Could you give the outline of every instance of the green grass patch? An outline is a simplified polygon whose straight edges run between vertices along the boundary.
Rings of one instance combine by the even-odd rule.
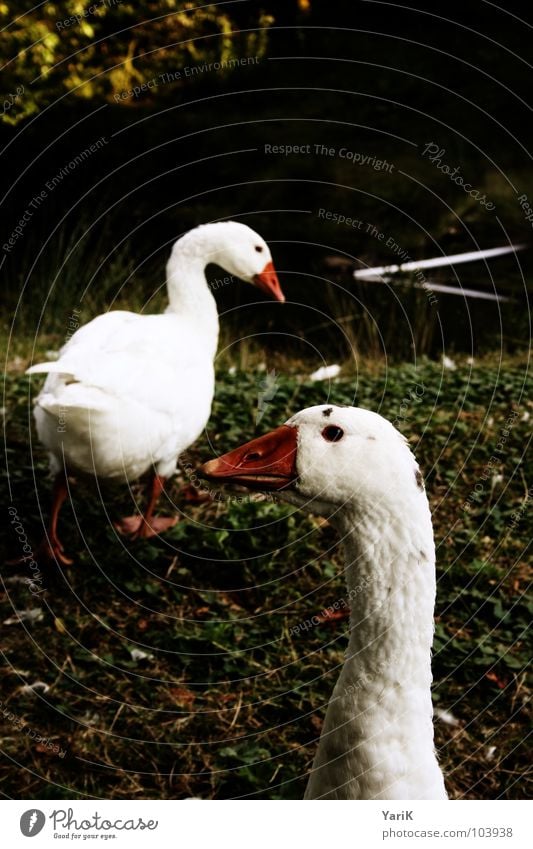
[[[186,475],[174,480],[162,509],[181,512],[179,525],[157,541],[129,545],[116,535],[109,521],[142,495],[142,488],[106,488],[81,480],[61,518],[64,541],[77,560],[72,569],[43,573],[43,593],[29,593],[24,566],[5,565],[2,621],[18,610],[42,608],[42,616],[34,621],[3,626],[2,793],[17,798],[118,798],[249,797],[271,799],[302,797],[328,700],[346,647],[347,621],[334,621],[291,636],[290,629],[343,597],[342,556],[334,531],[323,522],[258,496],[227,492],[208,502],[191,505],[180,494]],[[528,600],[527,542],[532,536],[530,489],[533,471],[524,454],[530,439],[532,406],[526,360],[460,362],[454,372],[426,359],[415,365],[345,367],[335,383],[311,383],[304,363],[287,362],[273,354],[266,370],[260,355],[252,354],[245,371],[228,372],[230,360],[220,360],[216,397],[207,432],[183,458],[195,464],[283,422],[292,412],[312,404],[327,402],[367,406],[394,420],[410,440],[422,468],[433,510],[438,560],[438,590],[434,655],[435,705],[453,714],[454,725],[436,721],[436,738],[450,793],[453,798],[514,798],[530,796],[527,775],[528,694],[525,671],[530,653],[525,632],[532,616]],[[46,456],[31,430],[31,407],[23,351],[7,377],[5,406],[8,485],[5,500],[14,506],[32,546],[39,540],[49,497]],[[266,374],[275,371],[274,390],[257,423],[258,402]],[[20,554],[17,538],[8,520],[4,530],[10,558]],[[27,691],[37,681],[49,687]]]

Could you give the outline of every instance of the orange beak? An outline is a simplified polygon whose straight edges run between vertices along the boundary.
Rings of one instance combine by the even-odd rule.
[[[268,433],[247,443],[220,457],[203,464],[198,471],[201,476],[208,479],[241,484],[260,491],[284,489],[296,480],[297,428],[284,425]]]
[[[254,284],[266,294],[271,297],[280,302],[285,302],[285,297],[281,289],[277,275],[272,260],[265,267],[261,273],[254,276]]]

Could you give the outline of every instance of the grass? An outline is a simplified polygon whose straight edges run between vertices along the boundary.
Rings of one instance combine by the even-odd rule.
[[[435,252],[458,253],[473,246],[457,235],[449,222],[433,226],[438,244],[415,237],[412,226],[392,220],[380,225],[383,240],[317,218],[315,204],[336,210],[340,202],[337,190],[305,202],[314,209],[301,220],[291,217],[289,222],[244,216],[243,220],[268,237],[288,302],[282,309],[259,296],[261,309],[254,308],[258,294],[247,284],[215,285],[225,273],[212,265],[207,270],[222,318],[222,350],[239,340],[239,356],[245,349],[242,343],[243,327],[248,334],[278,333],[285,350],[289,345],[291,358],[307,357],[316,347],[344,361],[354,350],[368,358],[379,359],[391,352],[397,361],[410,359],[412,352],[437,358],[443,349],[467,353],[491,352],[498,345],[509,354],[528,351],[531,319],[522,274],[530,278],[530,251],[520,254],[520,265],[515,257],[495,260],[489,267],[479,263],[432,271],[427,283],[496,291],[511,297],[510,302],[495,303],[415,289],[409,275],[388,286],[354,279],[351,271],[361,264],[378,265],[397,262],[399,257],[388,245],[389,237],[414,257],[435,256]],[[142,224],[131,219],[129,206],[109,209],[101,197],[77,205],[72,221],[53,224],[59,213],[54,205],[26,231],[16,250],[5,255],[2,269],[9,283],[3,294],[5,316],[3,335],[11,315],[13,338],[24,347],[33,336],[39,357],[64,343],[70,316],[75,308],[82,324],[109,308],[161,313],[166,308],[165,267],[172,242],[198,220],[207,221],[223,217],[217,205],[193,212],[187,208],[154,223],[146,210]],[[499,237],[487,230],[479,208],[471,212],[477,227],[483,227],[482,247],[499,245]],[[399,186],[386,182],[388,200],[406,203]],[[308,242],[309,228],[316,228],[316,243]],[[371,212],[360,211],[361,219],[371,223]],[[270,163],[272,181],[278,165]],[[348,205],[340,211],[354,213]],[[509,210],[507,222],[515,221]]]
[[[77,564],[66,571],[46,571],[41,595],[29,594],[23,566],[5,567],[2,621],[14,615],[13,610],[41,609],[37,619],[4,625],[0,791],[10,798],[46,798],[301,798],[346,641],[347,621],[334,619],[291,637],[289,629],[343,598],[342,557],[334,532],[327,524],[260,497],[226,493],[202,505],[185,502],[179,492],[187,474],[180,474],[168,492],[182,518],[177,526],[157,541],[129,545],[115,535],[109,520],[141,494],[141,487],[98,490],[92,482],[80,482],[61,520],[65,541]],[[410,440],[423,469],[434,514],[438,567],[434,676],[434,704],[453,715],[451,722],[436,721],[436,741],[452,798],[522,798],[530,795],[526,741],[529,729],[526,631],[532,611],[528,603],[527,540],[531,539],[531,461],[524,456],[530,438],[533,403],[527,397],[525,358],[459,363],[455,372],[427,359],[411,365],[348,364],[334,383],[311,384],[306,363],[288,361],[281,353],[268,355],[268,373],[275,369],[273,396],[256,426],[258,397],[265,380],[264,356],[247,350],[245,372],[236,351],[220,360],[215,402],[207,432],[186,455],[184,469],[282,422],[292,411],[320,402],[358,403],[394,419]],[[27,356],[21,348],[6,378],[6,444],[11,502],[32,545],[41,534],[41,511],[47,516],[49,489],[45,454],[29,434],[28,382],[22,372]],[[11,558],[21,553],[12,526],[5,529]]]
[[[207,432],[183,459],[193,465],[283,421],[298,408],[326,400],[365,405],[399,421],[423,468],[433,509],[438,556],[434,700],[454,718],[436,723],[437,745],[453,798],[514,798],[531,796],[525,744],[530,724],[525,668],[531,653],[526,643],[532,468],[525,454],[531,431],[531,387],[525,385],[531,321],[523,283],[530,278],[530,250],[514,258],[433,273],[430,280],[507,293],[516,300],[501,305],[441,296],[436,306],[407,285],[387,290],[333,271],[325,260],[345,258],[375,266],[397,261],[388,237],[415,258],[502,244],[502,228],[513,242],[529,241],[530,228],[516,194],[533,195],[533,175],[519,143],[530,120],[510,92],[528,95],[522,62],[510,60],[509,45],[520,54],[519,31],[497,19],[506,54],[484,35],[481,50],[469,27],[461,40],[444,20],[423,47],[409,23],[355,13],[353,29],[331,28],[326,4],[311,4],[310,19],[329,26],[285,28],[293,13],[278,11],[265,63],[223,79],[204,73],[184,96],[169,85],[145,102],[96,109],[89,99],[44,111],[12,148],[8,182],[17,177],[19,199],[6,225],[9,235],[28,207],[29,199],[95,138],[110,138],[103,151],[54,189],[5,259],[4,314],[15,316],[8,354],[5,406],[6,502],[12,505],[32,546],[38,542],[48,513],[50,488],[45,454],[35,441],[24,366],[63,344],[71,311],[80,306],[82,323],[107,308],[160,309],[165,265],[172,240],[196,223],[237,215],[267,237],[290,303],[249,308],[245,286],[216,290],[223,324],[215,403]],[[3,630],[0,793],[17,798],[301,797],[346,641],[346,621],[333,620],[291,637],[290,629],[344,596],[340,552],[331,527],[270,501],[238,496],[191,506],[181,495],[184,473],[171,485],[166,509],[182,512],[178,526],[156,542],[125,546],[109,522],[141,497],[141,486],[99,490],[91,481],[80,481],[61,519],[65,542],[77,561],[71,569],[42,574],[43,594],[28,592],[24,566],[3,567]],[[392,162],[392,173],[354,166],[340,156],[275,156],[265,153],[265,143],[342,146]],[[421,153],[430,140],[446,150],[444,160],[496,204],[496,214],[487,211]],[[327,356],[345,364],[334,385],[309,383],[310,359],[327,344]],[[265,355],[240,337],[244,327],[251,336],[266,330],[282,349]],[[455,372],[424,358],[415,366],[402,364],[415,353],[438,359],[443,348],[460,362]],[[361,231],[320,218],[322,208],[365,221]],[[9,558],[22,553],[9,513],[2,527]],[[484,85],[484,69],[503,68],[506,85]],[[467,363],[466,355],[498,349],[507,353]],[[18,622],[13,610],[35,610],[34,621]],[[256,424],[258,397],[273,394]],[[377,226],[383,238],[368,235],[368,224]],[[473,51],[485,62],[471,66]]]

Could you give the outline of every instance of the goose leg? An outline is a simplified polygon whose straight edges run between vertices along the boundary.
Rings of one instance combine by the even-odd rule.
[[[153,515],[157,502],[164,488],[165,478],[159,475],[155,474],[152,479],[151,489],[148,504],[143,515],[136,515],[125,517],[114,524],[115,528],[122,534],[128,536],[133,539],[146,539],[157,535],[165,531],[174,526],[177,522],[177,517],[159,517]]]
[[[59,513],[64,502],[68,495],[67,477],[64,471],[57,474],[54,480],[52,494],[52,504],[50,520],[47,534],[43,538],[37,549],[36,554],[38,560],[51,562],[55,561],[65,566],[72,565],[74,561],[65,554],[63,545],[58,537],[57,528]]]

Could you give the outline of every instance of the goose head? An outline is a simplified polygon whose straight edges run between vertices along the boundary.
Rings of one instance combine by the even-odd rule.
[[[361,408],[319,405],[301,411],[274,430],[204,465],[200,471],[210,480],[243,484],[251,489],[272,491],[304,510],[325,516],[341,531],[345,558],[345,575],[351,611],[348,647],[344,664],[326,713],[322,734],[306,792],[306,799],[446,799],[446,790],[434,750],[430,683],[435,589],[434,544],[429,507],[415,459],[401,434],[382,416]]]
[[[190,231],[175,243],[167,269],[167,276],[171,278],[177,259],[195,254],[205,265],[211,263],[219,265],[231,275],[254,285],[270,297],[284,303],[285,298],[281,289],[268,245],[262,237],[247,225],[233,221],[225,221],[202,225]]]
[[[281,498],[307,511],[331,518],[344,512],[372,515],[379,505],[380,512],[399,514],[409,501],[422,497],[427,505],[418,465],[404,438],[391,423],[378,414],[361,408],[320,405],[303,410],[292,417],[282,426],[202,466],[200,471],[207,479],[244,485],[250,489],[262,491],[276,491]]]

